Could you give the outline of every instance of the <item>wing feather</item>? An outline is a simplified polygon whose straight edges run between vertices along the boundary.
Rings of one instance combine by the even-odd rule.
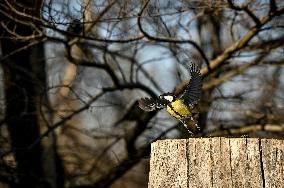
[[[142,110],[147,111],[152,111],[156,109],[156,101],[152,98],[143,98],[139,100],[138,103],[139,106]]]
[[[185,99],[183,100],[189,104],[187,105],[192,105],[196,104],[199,100],[201,96],[202,86],[202,79],[199,67],[195,64],[191,64],[189,68],[189,70],[191,75],[191,79],[187,87],[184,92],[181,96],[182,99]]]
[[[163,108],[165,108],[167,104],[166,101],[159,99],[156,100],[152,98],[142,98],[138,101],[138,105],[142,110],[147,111],[151,111]]]

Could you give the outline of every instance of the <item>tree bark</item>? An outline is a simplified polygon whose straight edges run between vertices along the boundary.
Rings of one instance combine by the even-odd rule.
[[[266,187],[284,187],[284,140],[249,138],[221,138],[195,138],[175,140],[163,140],[152,143],[151,150],[151,155],[149,181],[148,188],[168,187],[187,188],[202,187],[206,188],[215,187]]]

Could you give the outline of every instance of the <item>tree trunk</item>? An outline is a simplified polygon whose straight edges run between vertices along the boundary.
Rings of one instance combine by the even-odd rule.
[[[256,188],[271,187],[284,187],[284,140],[249,138],[214,138],[195,138],[175,140],[163,140],[152,143],[151,150],[150,172],[148,188],[156,188],[160,187],[167,188],[171,187],[184,188],[205,187],[203,188],[218,187],[252,187]]]
[[[40,137],[40,129],[47,126],[44,122],[41,111],[43,104],[47,102],[46,93],[46,79],[45,66],[44,47],[40,38],[33,37],[43,30],[33,19],[23,15],[32,15],[35,18],[40,18],[42,1],[25,0],[23,1],[9,1],[10,5],[4,3],[6,7],[13,6],[14,10],[6,10],[5,14],[0,13],[2,20],[3,27],[0,27],[1,33],[3,37],[1,41],[2,54],[3,58],[2,65],[4,76],[5,104],[5,116],[11,141],[11,146],[15,156],[17,165],[15,179],[11,186],[13,188],[18,188],[27,187],[32,188],[37,187],[56,187],[57,181],[55,166],[55,151],[51,144],[46,144],[51,137],[45,139],[45,144],[48,148],[42,147]],[[23,14],[18,14],[15,10],[17,10]]]

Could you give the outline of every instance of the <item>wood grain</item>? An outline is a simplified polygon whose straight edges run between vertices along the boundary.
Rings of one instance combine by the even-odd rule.
[[[284,140],[249,138],[229,138],[218,137],[214,138],[196,138],[172,140],[162,140],[152,143],[151,150],[150,170],[148,187],[151,188],[193,188],[198,187],[202,188],[237,187],[269,188],[273,187],[278,188],[284,188]]]

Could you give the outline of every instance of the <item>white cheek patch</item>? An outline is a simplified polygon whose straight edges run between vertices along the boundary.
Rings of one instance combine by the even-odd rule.
[[[164,100],[165,99],[171,102],[173,101],[173,96],[164,96]]]

